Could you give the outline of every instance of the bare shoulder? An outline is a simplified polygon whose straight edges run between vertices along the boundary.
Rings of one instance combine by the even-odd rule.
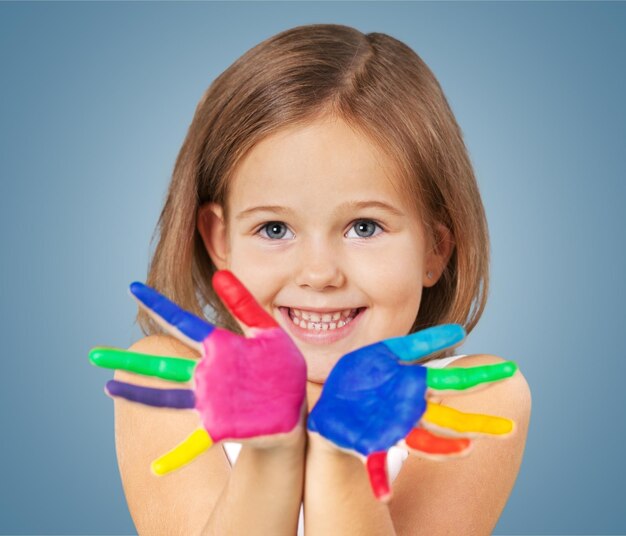
[[[174,337],[166,334],[153,334],[140,339],[130,346],[129,350],[141,353],[149,353],[154,355],[158,355],[188,358],[200,358],[199,354],[196,350]]]
[[[129,509],[139,534],[174,533],[194,534],[205,524],[230,474],[230,466],[221,444],[215,445],[186,466],[164,476],[155,476],[150,469],[151,462],[176,446],[202,424],[196,410],[182,410],[152,407],[115,397],[115,439],[118,464]],[[173,337],[166,335],[152,335],[134,342],[127,350],[141,354],[194,359],[200,358],[196,351]],[[113,377],[117,380],[138,385],[156,388],[192,388],[191,382],[182,383],[116,370]]]
[[[529,385],[519,368],[512,377],[492,384],[482,389],[453,396],[447,396],[437,402],[464,412],[505,417],[515,421],[514,433],[506,437],[484,436],[473,439],[472,449],[466,457],[441,461],[435,461],[423,459],[414,454],[408,456],[394,484],[394,497],[389,506],[397,534],[463,534],[469,536],[491,534],[513,489],[522,462],[531,412],[531,395]],[[500,363],[508,360],[488,353],[463,357],[449,364],[446,368],[462,368]]]
[[[532,399],[529,385],[518,364],[518,369],[513,376],[505,380],[493,383],[483,389],[463,395],[445,398],[442,403],[468,412],[470,407],[498,412],[504,411],[508,414],[501,415],[516,420],[530,417]],[[464,368],[501,363],[508,360],[499,356],[488,354],[476,354],[457,359],[445,368]]]

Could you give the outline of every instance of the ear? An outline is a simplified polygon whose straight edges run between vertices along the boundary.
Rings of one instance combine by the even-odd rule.
[[[226,222],[224,220],[223,209],[218,203],[206,203],[201,205],[198,211],[196,224],[206,249],[215,266],[220,270],[228,268],[229,264],[229,252]]]
[[[425,260],[423,279],[423,287],[429,287],[434,286],[440,278],[447,265],[455,247],[455,240],[451,231],[441,223],[435,224],[435,242],[432,246]],[[428,272],[432,272],[432,278],[427,277]]]

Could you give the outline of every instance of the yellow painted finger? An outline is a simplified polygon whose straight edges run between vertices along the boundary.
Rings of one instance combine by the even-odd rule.
[[[475,434],[502,435],[510,434],[514,429],[514,421],[506,418],[481,414],[472,414],[459,411],[450,407],[430,402],[427,402],[427,408],[422,417],[423,424],[427,429],[429,424],[452,431],[459,435],[471,436]]]
[[[213,441],[207,432],[204,428],[200,428],[193,432],[182,442],[174,448],[151,463],[151,471],[158,476],[164,475],[181,467],[194,459],[213,445]]]

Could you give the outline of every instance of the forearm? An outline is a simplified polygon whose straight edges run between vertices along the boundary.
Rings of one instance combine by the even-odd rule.
[[[361,536],[376,535],[396,535],[387,505],[375,499],[372,491],[364,464],[357,458],[351,455],[328,447],[316,434],[310,434],[307,447],[306,471],[307,475],[304,494],[305,532],[308,536],[314,536],[332,534],[357,534]]]
[[[277,536],[286,535],[292,536],[296,534],[303,489],[306,436],[303,431],[292,445],[263,449],[243,444],[229,479],[220,496],[203,531],[201,536],[224,535],[272,534]]]

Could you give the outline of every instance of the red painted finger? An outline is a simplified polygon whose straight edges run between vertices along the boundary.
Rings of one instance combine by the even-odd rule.
[[[383,451],[384,452],[376,452],[367,456],[366,465],[371,487],[374,494],[378,500],[386,503],[390,501],[392,493],[390,487],[386,461],[387,457],[387,452]]]
[[[433,434],[424,428],[416,427],[406,436],[405,443],[409,448],[423,452],[427,454],[452,455],[459,454],[470,447],[471,440],[464,438],[455,438],[443,437]]]
[[[278,323],[261,307],[252,295],[237,278],[233,273],[227,270],[219,270],[213,276],[212,281],[213,287],[220,298],[233,315],[250,327],[263,328],[271,328],[278,327]]]

